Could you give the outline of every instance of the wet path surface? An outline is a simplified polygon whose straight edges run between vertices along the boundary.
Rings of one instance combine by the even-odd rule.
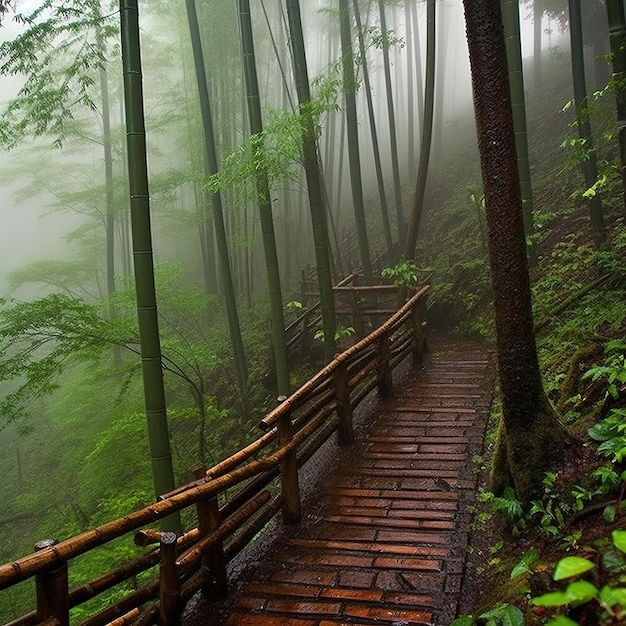
[[[215,604],[202,600],[188,613],[185,625],[272,626],[327,626],[343,624],[408,626],[427,624],[446,626],[454,619],[459,601],[467,548],[468,518],[467,505],[473,501],[477,483],[472,458],[481,452],[493,389],[494,372],[491,353],[476,344],[458,343],[436,347],[426,359],[425,368],[411,370],[396,384],[394,397],[376,403],[370,424],[358,432],[356,442],[349,448],[338,448],[311,497],[306,501],[301,525],[284,529],[267,552],[249,562],[232,586],[228,601]]]

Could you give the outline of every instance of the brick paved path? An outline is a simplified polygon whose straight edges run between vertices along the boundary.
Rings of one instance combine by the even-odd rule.
[[[412,370],[397,384],[393,399],[378,403],[371,425],[361,431],[351,450],[339,449],[334,465],[306,505],[302,525],[286,530],[268,553],[245,573],[244,582],[234,584],[228,603],[204,607],[202,619],[191,623],[236,626],[327,626],[345,624],[403,626],[428,624],[447,626],[456,614],[463,574],[467,542],[467,503],[472,501],[477,484],[471,457],[480,453],[493,389],[492,355],[478,345],[457,343],[435,349],[422,370]]]

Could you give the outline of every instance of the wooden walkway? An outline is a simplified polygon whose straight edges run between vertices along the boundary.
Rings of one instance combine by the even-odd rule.
[[[319,484],[304,504],[302,524],[280,530],[270,549],[244,568],[226,601],[217,605],[200,599],[188,613],[183,623],[189,626],[328,626],[344,624],[402,626],[427,625],[447,626],[454,618],[460,597],[467,543],[468,521],[467,505],[473,500],[477,479],[471,458],[482,451],[485,427],[492,398],[494,371],[491,353],[476,344],[457,343],[435,347],[421,370],[410,370],[397,385],[393,399],[375,402],[374,415],[367,427],[357,431],[357,441],[349,448],[336,448]]]

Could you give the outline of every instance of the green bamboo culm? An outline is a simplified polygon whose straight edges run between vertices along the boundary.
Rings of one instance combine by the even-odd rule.
[[[345,100],[345,116],[347,129],[349,162],[350,166],[350,177],[360,257],[365,283],[372,284],[373,274],[369,250],[363,195],[358,133],[358,125],[356,105],[356,83],[354,71],[354,61],[349,4],[348,0],[339,0],[340,37],[341,41],[343,77],[343,84]]]
[[[289,377],[287,347],[280,280],[268,176],[263,161],[264,144],[263,139],[263,126],[252,29],[250,6],[249,0],[238,0],[237,4],[238,10],[242,48],[247,106],[251,137],[252,148],[256,162],[256,180],[260,218],[270,303],[271,331],[277,381],[277,391],[279,396],[289,396]]]
[[[120,0],[121,47],[122,55],[130,198],[131,226],[140,347],[148,435],[155,493],[157,497],[172,490],[175,486],[167,420],[154,276],[150,214],[142,78],[139,33],[139,16],[137,0]],[[180,516],[176,513],[163,520],[162,525],[163,530],[180,531]]]
[[[412,260],[414,256],[423,210],[432,141],[434,109],[435,75],[436,27],[436,13],[435,0],[427,0],[427,34],[426,57],[426,70],[424,96],[424,106],[422,134],[415,194],[405,242],[403,258],[407,260]]]
[[[517,0],[501,0],[507,59],[515,135],[515,141],[523,211],[524,229],[527,238],[533,233],[533,203],[528,145],[526,114],[524,94],[524,81],[522,65],[519,12],[519,4]],[[534,251],[530,246],[528,252],[530,261],[534,264]]]
[[[221,270],[230,337],[233,346],[234,362],[241,396],[245,401],[247,393],[248,372],[240,326],[226,233],[221,194],[218,191],[212,194],[212,206],[218,256],[220,260]],[[194,60],[203,128],[208,174],[213,175],[218,173],[218,164],[212,113],[200,33],[195,0],[186,0],[187,13]]]
[[[397,138],[390,60],[389,55],[389,34],[387,30],[384,0],[378,0],[379,13],[380,23],[382,31],[382,41],[383,63],[386,93],[386,101],[388,114],[389,132],[392,166],[392,170],[398,234],[398,240],[401,248],[403,244],[406,236],[406,224],[404,216],[399,169]]]
[[[570,43],[574,98],[578,125],[579,137],[584,141],[587,157],[582,160],[581,165],[587,189],[591,188],[597,181],[597,159],[588,110],[588,101],[585,74],[584,59],[584,44],[582,27],[581,4],[580,0],[568,0],[570,31]],[[589,212],[592,236],[596,245],[600,247],[606,240],[606,235],[602,203],[599,194],[595,193],[588,198]]]
[[[352,4],[356,26],[357,38],[361,60],[361,65],[368,115],[377,183],[381,212],[381,216],[389,263],[395,262],[394,245],[391,230],[388,208],[385,191],[385,184],[380,153],[380,148],[376,123],[369,70],[366,57],[366,52],[363,29],[358,0],[353,0]]]
[[[317,154],[316,127],[310,109],[310,89],[300,10],[299,0],[287,0],[286,4],[293,59],[294,74],[299,105],[302,130],[303,154],[310,210],[315,246],[316,261],[324,335],[324,355],[326,361],[330,361],[334,355],[336,346],[335,337],[336,322],[330,263],[330,249],[326,216],[323,198],[320,168]]]
[[[620,151],[621,173],[624,206],[626,209],[626,88],[623,83],[626,76],[626,18],[624,5],[622,0],[606,0],[606,4],[609,27],[613,72],[613,83],[615,88],[619,147]]]

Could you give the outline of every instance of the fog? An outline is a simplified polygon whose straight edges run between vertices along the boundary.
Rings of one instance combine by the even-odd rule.
[[[312,277],[316,259],[300,152],[302,127],[293,112],[298,108],[281,2],[252,1],[254,39],[267,148],[262,167],[251,157],[236,8],[234,0],[197,1],[221,176],[208,179],[195,74],[186,14],[181,3],[141,1],[140,14],[152,227],[163,344],[171,351],[167,379],[168,410],[174,417],[173,439],[177,481],[188,480],[188,469],[206,447],[208,461],[225,456],[255,431],[258,415],[277,396],[266,379],[271,366],[266,276],[255,181],[256,169],[268,169],[283,302],[298,306],[306,297],[302,277]],[[127,164],[122,106],[122,78],[117,13],[114,9],[82,30],[70,28],[37,49],[32,73],[45,77],[44,57],[62,95],[53,90],[28,111],[26,129],[11,151],[0,151],[0,298],[13,297],[23,303],[55,292],[71,296],[70,303],[88,304],[97,329],[120,333],[113,338],[126,347],[136,339],[136,316],[130,292],[131,256]],[[28,518],[24,534],[14,532],[1,548],[0,559],[20,555],[45,533],[71,533],[112,518],[152,498],[146,459],[142,393],[136,343],[124,357],[94,341],[83,350],[83,360],[60,362],[57,380],[14,414],[0,416],[0,502],[6,503],[6,515]],[[308,67],[314,100],[323,111],[319,118],[319,156],[324,174],[335,281],[359,266],[344,117],[337,2],[302,2]],[[480,189],[467,47],[461,0],[437,1],[436,103],[431,169],[439,174],[439,191],[466,197],[468,184]],[[423,120],[419,116],[418,89],[423,89],[426,47],[426,6],[417,2],[417,26],[403,3],[390,3],[386,10],[387,31],[393,31],[390,58],[402,202],[406,219],[413,200]],[[253,382],[248,407],[237,395],[223,297],[225,277],[216,251],[210,191],[221,190],[232,271]],[[401,233],[396,220],[389,123],[377,4],[362,2],[367,38],[366,60],[370,75],[387,204],[395,241]],[[377,257],[385,248],[373,150],[361,69],[357,97],[359,151],[370,254]],[[28,76],[0,75],[0,100],[6,104],[17,97]],[[10,41],[26,29],[8,14],[0,31],[0,41]],[[532,48],[533,22],[526,15],[522,21],[522,48],[527,59]],[[0,403],[27,378],[27,373],[0,381]],[[471,156],[456,170],[445,171],[462,142]],[[11,287],[8,276],[35,261],[44,261],[34,272],[21,274]],[[544,51],[562,45],[546,23]],[[81,323],[66,322],[55,338],[59,343]],[[26,355],[49,355],[54,344],[43,343]],[[3,606],[0,595],[0,617],[16,617],[12,602]],[[29,340],[20,335],[6,353],[10,357]],[[104,79],[95,54],[103,36]],[[18,10],[26,12],[40,3],[16,0]],[[36,517],[48,510],[56,518],[47,525]],[[93,24],[110,26],[104,36]],[[15,422],[3,429],[7,417]]]
[[[49,210],[54,199],[44,193],[33,199],[17,201],[14,193],[28,181],[29,167],[28,155],[18,169],[14,165],[15,155],[2,151],[0,155],[0,186],[2,190],[0,224],[4,233],[10,233],[0,251],[2,291],[7,290],[4,275],[37,258],[64,258],[73,251],[64,238],[75,229],[83,218],[72,211]],[[149,156],[152,172],[168,170],[179,158],[172,155],[181,147],[170,143],[167,130],[159,120],[157,129],[151,123],[160,117],[174,115],[172,104],[162,86],[169,80],[172,98],[180,98],[173,90],[183,89],[184,73],[191,73],[189,57],[181,64],[179,53],[188,49],[186,26],[182,15],[175,29],[163,31],[162,19],[146,5],[142,10],[142,27],[144,35],[144,68],[148,141],[155,148]],[[461,2],[438,2],[437,94],[439,103],[436,117],[442,116],[442,143],[461,126],[472,126],[470,77]],[[388,8],[387,25],[400,40],[391,51],[394,96],[398,129],[398,141],[405,203],[409,201],[417,164],[407,163],[408,137],[406,131],[406,86],[407,56],[405,11],[399,7]],[[329,38],[339,36],[335,15],[320,12],[321,2],[305,4],[304,21],[310,79],[326,71],[331,52],[338,58],[340,47]],[[271,83],[280,77],[269,41],[266,21],[259,10],[255,20],[259,79],[264,90],[265,106],[277,107],[275,86]],[[379,50],[369,48],[368,59],[383,160],[388,162],[389,152],[385,88]],[[376,204],[376,193],[372,147],[362,86],[359,92],[361,157],[366,197]],[[19,147],[20,152],[36,151],[39,158],[60,165],[75,160],[73,139],[68,137],[62,150],[52,146],[53,137],[44,137],[29,146],[26,138]],[[328,163],[330,149],[337,169],[341,147],[339,122],[330,115],[324,118],[320,149]],[[335,200],[342,209],[336,216],[338,228],[348,228],[352,221],[349,185],[346,179],[341,187],[336,189]],[[1,75],[0,92],[2,100],[7,101],[14,97],[22,83],[20,77]],[[418,36],[423,67],[426,41],[425,6],[418,3]],[[0,34],[2,40],[11,39],[23,29],[9,12]],[[524,51],[532,49],[532,24],[528,15],[522,21]],[[173,255],[166,231],[163,242],[156,246],[155,253],[160,259]],[[166,220],[155,220],[156,235],[174,226]],[[285,35],[274,21],[272,35],[284,45]],[[421,122],[415,113],[415,145],[418,150]],[[113,56],[110,71],[119,78],[119,59]],[[297,186],[291,183],[287,187],[296,190],[295,202],[305,205]],[[19,2],[19,10],[25,13],[37,2]],[[154,64],[153,52],[157,48],[166,62]],[[378,26],[376,11],[365,17],[372,26]],[[207,49],[207,66],[220,64]],[[234,9],[216,18],[233,21]],[[298,260],[304,266],[314,261],[309,254]],[[189,204],[185,193],[176,200],[181,205]],[[326,173],[331,185],[337,171]],[[49,180],[50,191],[55,194],[55,180]],[[93,162],[101,159],[94,146]],[[545,34],[545,45],[550,45],[549,35]],[[80,146],[81,160],[84,156],[84,146]],[[276,19],[270,10],[268,20]]]

